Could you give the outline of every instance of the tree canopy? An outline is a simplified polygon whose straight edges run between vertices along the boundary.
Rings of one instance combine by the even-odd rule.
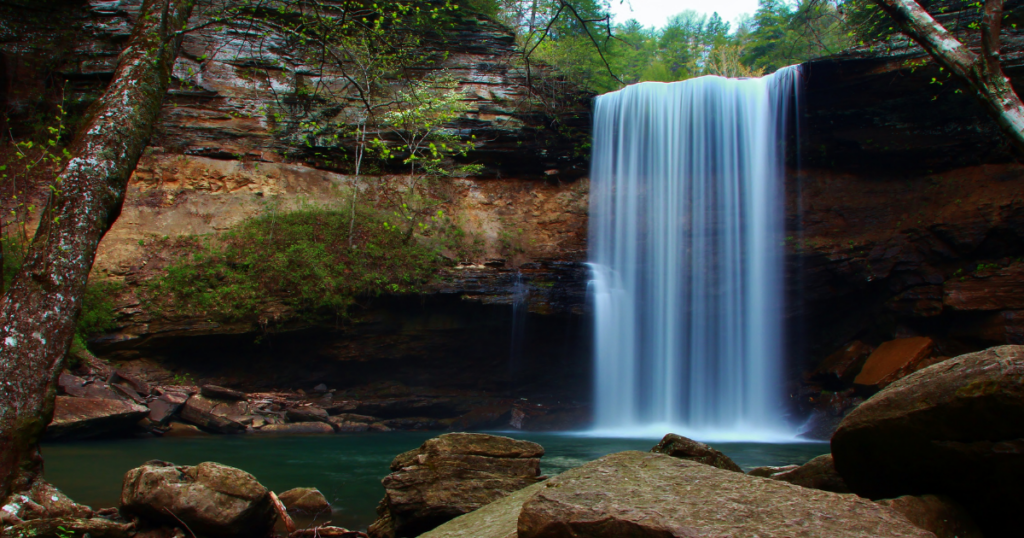
[[[625,84],[646,81],[670,82],[706,75],[739,77],[764,75],[782,67],[840,51],[856,43],[857,37],[844,4],[817,0],[760,0],[758,11],[735,22],[726,21],[716,12],[708,15],[689,10],[674,14],[663,28],[647,28],[635,20],[612,23],[608,3],[594,0],[531,0],[471,0],[469,7],[501,21],[516,31],[520,44],[531,60],[545,62],[556,67],[570,79],[595,92],[615,90]]]

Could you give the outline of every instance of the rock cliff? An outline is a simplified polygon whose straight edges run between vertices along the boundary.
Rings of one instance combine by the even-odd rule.
[[[187,35],[156,136],[132,180],[123,213],[101,246],[93,277],[124,283],[128,289],[117,297],[119,327],[93,342],[96,350],[115,360],[151,359],[216,381],[255,386],[270,380],[302,386],[327,378],[344,388],[393,382],[408,386],[527,392],[587,401],[589,389],[589,323],[585,314],[588,183],[585,178],[590,96],[575,93],[543,66],[528,81],[510,33],[485,18],[465,13],[448,40],[427,40],[445,69],[459,81],[468,109],[454,127],[479,141],[464,161],[483,165],[479,176],[452,178],[446,210],[479,245],[471,256],[460,256],[417,293],[360,299],[346,321],[311,324],[271,299],[256,320],[223,321],[147,309],[132,289],[160,275],[177,255],[166,238],[223,233],[249,218],[311,203],[340,208],[367,183],[396,172],[385,168],[358,180],[351,174],[348,139],[324,159],[325,148],[297,144],[288,111],[317,109],[318,103],[296,101],[309,82],[338,83],[338,72],[311,73],[279,47],[255,52],[235,29],[209,26]],[[902,336],[931,336],[936,357],[951,356],[999,343],[1021,343],[1024,334],[1024,200],[1019,195],[1024,169],[1010,158],[992,120],[914,46],[899,43],[889,48],[865,47],[805,64],[799,133],[787,185],[787,319],[791,380],[856,339],[872,346]],[[27,129],[32,115],[62,97],[70,112],[81,111],[108,80],[139,2],[74,1],[46,2],[44,8],[2,5],[0,95],[14,132]],[[1013,31],[1005,37],[1004,59],[1013,80],[1024,81],[1021,38]]]

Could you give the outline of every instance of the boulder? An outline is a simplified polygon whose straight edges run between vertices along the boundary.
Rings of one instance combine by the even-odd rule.
[[[135,428],[138,422],[148,415],[149,411],[146,407],[128,401],[92,398],[75,398],[67,396],[57,396],[55,406],[53,419],[46,429],[45,438],[49,440],[61,440],[82,439],[128,433]]]
[[[240,391],[235,390],[215,385],[203,385],[200,390],[200,394],[208,398],[226,400],[243,400],[246,398],[246,394]]]
[[[421,534],[419,538],[517,538],[517,524],[523,503],[544,486],[542,482],[514,492],[479,509],[449,521],[426,533]]]
[[[915,525],[933,533],[939,538],[984,538],[983,534],[975,521],[962,505],[945,496],[925,495],[921,496],[902,496],[895,499],[888,499],[877,501],[881,505],[886,506],[902,514]]]
[[[370,424],[365,422],[359,422],[347,421],[339,417],[331,417],[329,422],[336,432],[341,433],[353,433],[364,432],[370,430]]]
[[[850,493],[849,488],[835,469],[833,458],[831,454],[825,454],[812,459],[805,464],[792,469],[788,469],[769,475],[769,478],[786,482],[803,487],[838,493]]]
[[[452,433],[428,440],[420,448],[398,455],[391,464],[392,473],[383,480],[385,495],[378,507],[378,519],[369,527],[368,534],[375,538],[416,536],[458,516],[470,512],[540,480],[540,459],[545,449],[535,443],[485,434]]]
[[[305,422],[303,423],[275,424],[268,424],[254,430],[256,433],[273,434],[330,434],[335,433],[334,427],[330,424],[314,422]]]
[[[292,489],[279,494],[279,499],[285,506],[288,512],[304,515],[314,516],[331,512],[331,506],[324,495],[316,488],[307,488],[301,487]]]
[[[56,487],[42,479],[35,479],[28,491],[12,495],[7,499],[7,503],[0,510],[0,514],[14,517],[13,523],[19,520],[66,518],[88,519],[96,515],[90,507],[76,503]]]
[[[249,473],[213,462],[207,462],[194,466],[177,466],[163,462],[149,462],[142,466],[128,471],[124,478],[121,499],[121,508],[124,513],[134,515],[151,523],[174,526],[184,523],[195,533],[221,537],[266,536],[272,528],[276,517],[268,491]]]
[[[243,433],[247,428],[238,420],[246,413],[245,402],[224,402],[199,395],[189,397],[179,413],[182,419],[203,429],[217,433]]]
[[[103,383],[94,383],[88,382],[82,378],[66,373],[62,373],[58,379],[58,385],[64,394],[79,398],[90,398],[119,400],[123,398]]]
[[[883,343],[869,356],[859,374],[854,378],[854,383],[860,385],[876,386],[883,388],[892,382],[914,371],[919,363],[930,356],[933,346],[933,341],[926,337],[913,337],[894,340]]]
[[[327,422],[329,417],[327,411],[318,407],[309,406],[305,407],[296,407],[287,409],[286,414],[287,419],[292,422]]]
[[[1017,512],[1024,499],[1024,415],[1024,346],[1003,346],[953,358],[914,373],[890,385],[850,413],[833,436],[831,443],[836,468],[854,493],[876,499],[897,497],[903,495],[946,494],[963,503],[974,515],[986,533],[1015,525]]]
[[[195,426],[195,425],[172,421],[167,427],[167,428],[162,434],[163,437],[190,437],[205,436],[209,434]]]
[[[125,385],[129,387],[135,392],[142,396],[148,396],[151,390],[148,384],[140,378],[122,370],[114,370],[109,379],[109,383]]]
[[[141,405],[146,405],[146,399],[139,394],[134,389],[127,385],[116,384],[112,384],[108,386],[122,398],[130,400]]]
[[[854,341],[824,359],[810,377],[814,382],[819,383],[828,389],[833,390],[852,384],[855,378],[861,370],[866,361],[873,350],[870,346],[860,341]]]
[[[148,404],[150,410],[149,419],[154,422],[165,426],[178,412],[188,399],[189,395],[177,392],[165,392],[155,399],[151,400]]]
[[[778,538],[808,537],[849,538],[934,538],[933,534],[916,527],[899,513],[858,497],[799,487],[778,481],[759,478],[657,453],[631,451],[609,455],[549,479],[523,504],[517,525],[517,538],[581,538],[585,537],[692,538],[703,536]]]
[[[744,471],[727,456],[707,445],[679,435],[670,433],[665,436],[650,452],[660,453],[677,458],[685,459],[726,470],[738,472]]]

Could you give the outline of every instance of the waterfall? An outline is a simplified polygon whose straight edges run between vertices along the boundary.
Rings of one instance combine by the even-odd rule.
[[[595,104],[590,211],[591,300],[595,311],[595,428],[603,433],[628,435],[676,433],[709,440],[771,440],[793,436],[782,415],[782,261],[785,140],[798,90],[799,68],[791,67],[760,79],[728,79],[710,76],[674,83],[642,83],[598,97]]]

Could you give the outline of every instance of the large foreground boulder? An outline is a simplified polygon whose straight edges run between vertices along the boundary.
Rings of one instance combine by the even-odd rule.
[[[504,437],[482,434],[454,433],[427,440],[421,447],[397,456],[391,464],[392,473],[383,480],[386,493],[378,508],[378,519],[369,527],[368,534],[375,538],[391,538],[418,535],[456,517],[477,509],[540,480],[540,459],[545,450],[538,444]]]
[[[653,538],[693,538],[703,536],[725,536],[771,538],[813,537],[832,538],[935,537],[932,533],[917,528],[900,514],[864,499],[811,489],[719,469],[690,461],[642,452],[624,452],[610,455],[550,479],[523,505],[518,522],[518,538],[648,537]]]
[[[743,470],[727,456],[719,451],[703,443],[676,434],[668,433],[656,446],[652,448],[650,452],[661,453],[674,457],[693,461],[726,470],[741,472]]]
[[[836,468],[856,494],[877,499],[906,495],[945,494],[961,502],[971,511],[987,534],[1003,536],[1006,529],[1017,527],[1019,507],[1024,505],[1024,392],[1024,346],[1003,346],[950,359],[918,371],[893,383],[849,414],[840,425],[831,442]]]
[[[517,525],[523,504],[545,485],[538,483],[510,494],[475,511],[452,520],[420,536],[420,538],[517,538]]]
[[[891,538],[896,537],[935,538],[934,534],[917,528],[896,511],[857,497],[798,487],[782,482],[754,477],[656,453],[626,452],[606,456],[531,487],[512,494],[492,504],[451,521],[421,538],[694,538],[698,537],[763,538]]]
[[[134,429],[138,422],[149,414],[149,408],[123,400],[92,398],[77,398],[57,395],[53,419],[47,428],[45,438],[49,440],[63,440],[82,439],[127,433]]]
[[[177,466],[163,462],[150,462],[125,474],[121,498],[121,507],[123,512],[143,519],[154,524],[177,526],[183,523],[196,533],[219,537],[264,536],[272,530],[275,514],[268,490],[251,475],[238,469],[207,461],[195,466]]]

